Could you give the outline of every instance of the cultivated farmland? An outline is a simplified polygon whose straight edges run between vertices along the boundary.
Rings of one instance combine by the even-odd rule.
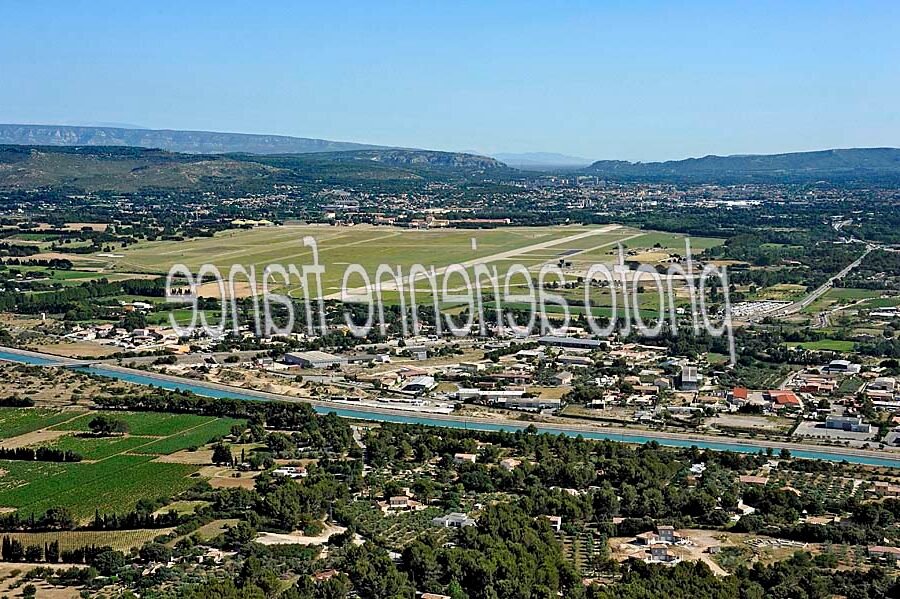
[[[20,435],[42,430],[62,435],[52,439],[36,441],[33,446],[49,446],[76,452],[85,459],[78,463],[33,462],[0,460],[0,507],[17,509],[26,514],[39,514],[51,507],[66,507],[76,519],[86,520],[97,510],[106,513],[130,511],[139,499],[174,495],[189,488],[196,481],[190,476],[200,469],[200,465],[160,462],[157,457],[182,450],[202,446],[217,438],[227,435],[235,424],[244,424],[243,420],[182,414],[116,412],[80,412],[9,407],[1,412],[4,429]],[[88,433],[90,420],[101,413],[123,420],[128,425],[129,433],[123,436],[97,437]]]

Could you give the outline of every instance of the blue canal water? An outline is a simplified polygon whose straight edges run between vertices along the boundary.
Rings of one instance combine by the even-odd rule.
[[[651,433],[643,434],[570,431],[546,426],[536,426],[537,430],[544,433],[580,436],[587,439],[616,441],[639,444],[655,441],[662,445],[672,447],[697,447],[703,449],[756,453],[760,451],[760,447],[738,442],[721,442],[654,437]],[[524,429],[527,425],[518,426],[478,421],[449,420],[419,416],[377,413],[360,410],[315,406],[315,410],[320,413],[334,413],[339,416],[359,420],[371,420],[407,424],[414,424],[483,431],[514,431]],[[150,374],[123,372],[101,366],[86,366],[83,370],[98,375],[141,385],[147,385],[175,391],[187,391],[207,397],[262,401],[266,399],[237,391],[227,391],[196,382],[179,382],[155,377]],[[868,465],[900,468],[900,459],[881,458],[866,456],[843,455],[809,450],[791,450],[791,454],[796,457]],[[0,360],[43,366],[59,363],[51,359],[8,352],[0,350]]]

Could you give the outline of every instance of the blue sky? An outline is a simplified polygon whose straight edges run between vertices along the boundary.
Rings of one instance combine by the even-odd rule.
[[[62,123],[129,123],[149,127],[281,134],[417,147],[488,152],[554,151],[599,159],[659,160],[709,154],[758,153],[843,147],[900,146],[900,2],[879,2],[581,2],[208,2],[196,0],[141,2],[3,0],[0,11],[0,122]]]

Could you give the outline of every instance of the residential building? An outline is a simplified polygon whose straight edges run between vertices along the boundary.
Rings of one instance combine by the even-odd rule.
[[[697,391],[699,388],[699,375],[696,366],[684,366],[681,372],[679,388],[684,391]]]
[[[464,513],[453,512],[449,514],[432,519],[432,524],[447,528],[460,528],[468,526],[474,526],[477,522]]]

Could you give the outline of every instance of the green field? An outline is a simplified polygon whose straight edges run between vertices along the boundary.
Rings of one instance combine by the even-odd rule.
[[[103,438],[85,437],[74,435],[67,435],[46,444],[62,450],[67,450],[75,452],[82,456],[84,460],[96,461],[133,450],[157,441],[157,437],[146,437],[134,436],[110,438]]]
[[[239,419],[180,414],[129,412],[103,412],[127,423],[129,432],[127,437],[102,437],[80,436],[89,431],[89,422],[100,412],[91,412],[54,427],[54,430],[71,431],[75,433],[53,440],[52,445],[61,449],[69,449],[80,454],[87,460],[98,460],[124,453],[158,455],[164,455],[203,445],[216,438],[226,436],[234,425],[245,422]]]
[[[52,426],[70,419],[78,417],[81,411],[65,410],[56,410],[40,408],[0,408],[0,439],[7,439]]]
[[[166,534],[174,529],[171,528],[156,529],[123,530],[117,531],[59,531],[19,533],[3,533],[3,535],[19,541],[25,546],[34,545],[43,546],[48,543],[57,542],[62,551],[76,549],[92,545],[99,547],[107,546],[120,551],[126,552],[135,547],[139,547],[159,536]]]
[[[190,476],[200,468],[196,465],[159,462],[158,457],[194,447],[199,447],[228,434],[233,426],[246,423],[237,419],[193,415],[143,412],[103,412],[125,421],[130,428],[126,436],[96,437],[87,434],[89,422],[100,412],[83,412],[26,408],[5,408],[0,411],[0,429],[7,438],[43,429],[67,432],[63,436],[47,441],[36,441],[32,446],[50,446],[76,452],[83,457],[83,462],[71,463],[0,461],[0,507],[13,508],[29,513],[41,513],[51,506],[67,507],[76,518],[84,519],[98,509],[102,512],[123,512],[131,509],[139,499],[175,495],[195,483]]]
[[[237,424],[243,423],[243,421],[229,418],[216,418],[198,426],[182,431],[144,446],[140,448],[140,453],[157,454],[169,454],[182,450],[201,446],[216,438],[228,435],[232,427]]]
[[[98,413],[104,413],[127,423],[129,428],[129,434],[137,436],[149,436],[162,437],[176,434],[209,422],[216,419],[212,417],[184,414],[176,414],[149,412],[90,412],[54,427],[55,430],[75,431],[84,432],[90,430],[89,423]]]
[[[0,467],[5,473],[0,479],[0,506],[15,508],[27,514],[31,513],[40,514],[52,507],[66,507],[78,519],[87,519],[97,510],[107,513],[129,511],[139,499],[175,494],[185,490],[195,482],[189,476],[199,468],[192,465],[152,462],[153,456],[120,455],[95,463],[70,463],[64,464],[40,462],[0,461]]]
[[[683,236],[669,233],[644,232],[616,225],[598,226],[509,227],[491,229],[448,229],[416,230],[371,226],[339,227],[299,225],[221,232],[214,237],[175,242],[143,242],[123,249],[124,258],[110,260],[111,267],[120,272],[141,272],[165,274],[174,263],[184,264],[195,274],[202,264],[214,264],[225,276],[232,265],[254,266],[257,271],[257,282],[261,285],[261,273],[268,264],[296,265],[298,269],[312,262],[310,249],[303,246],[303,236],[312,236],[317,240],[320,264],[324,265],[323,292],[326,296],[340,292],[343,275],[348,265],[357,263],[365,269],[373,283],[376,269],[381,264],[402,268],[405,277],[414,263],[439,269],[452,264],[481,261],[497,267],[502,276],[510,265],[518,262],[535,272],[542,264],[553,264],[564,258],[583,272],[584,266],[593,262],[613,262],[610,253],[620,241],[629,247],[650,250],[658,243],[662,246],[655,251],[683,252]],[[270,286],[279,289],[288,288],[295,297],[302,297],[298,279],[294,276],[287,287],[274,280]],[[698,250],[722,243],[720,239],[694,238],[691,245]],[[363,280],[355,275],[348,280],[347,287],[356,288],[363,286]],[[459,276],[450,280],[457,286],[463,281]],[[416,286],[424,290],[428,286],[423,283]]]
[[[807,350],[822,351],[852,352],[856,344],[852,341],[848,341],[829,339],[821,339],[823,340],[794,343],[789,345],[799,347]]]

